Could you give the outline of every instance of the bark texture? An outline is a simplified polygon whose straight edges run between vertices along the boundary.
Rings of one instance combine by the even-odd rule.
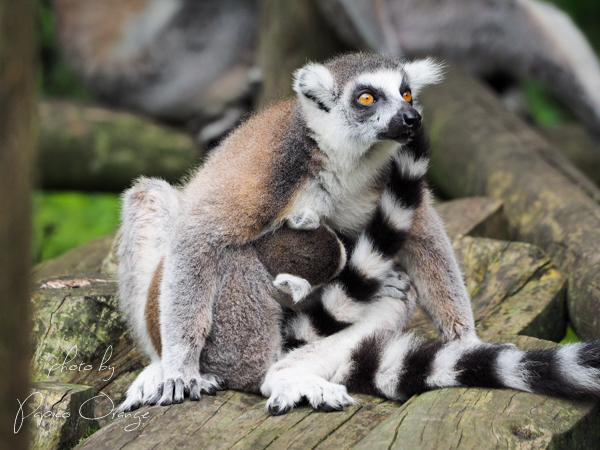
[[[52,448],[69,449],[73,447],[87,435],[98,429],[98,423],[94,418],[94,403],[92,399],[94,395],[94,389],[88,386],[53,382],[39,382],[32,385],[31,392],[35,393],[27,404],[29,408],[28,413],[34,410],[36,415],[28,418],[31,435],[29,448],[33,450],[44,450]]]
[[[503,201],[482,197],[468,197],[444,202],[437,204],[436,209],[442,218],[446,227],[446,231],[452,240],[461,235],[476,237],[484,237],[496,239],[509,239],[508,227],[508,223],[504,209]]]

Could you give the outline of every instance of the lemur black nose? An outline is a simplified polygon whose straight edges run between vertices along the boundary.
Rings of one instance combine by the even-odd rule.
[[[416,128],[420,125],[422,117],[421,116],[417,111],[414,110],[404,111],[402,118],[403,118],[404,125],[410,129]]]

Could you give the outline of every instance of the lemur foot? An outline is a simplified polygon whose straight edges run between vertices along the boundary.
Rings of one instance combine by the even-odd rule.
[[[294,303],[298,303],[305,298],[311,293],[312,287],[310,283],[306,279],[288,274],[278,274],[273,283],[279,290],[292,296]]]
[[[187,377],[179,376],[170,376],[165,379],[164,383],[161,383],[155,394],[152,398],[153,402],[147,404],[159,404],[163,406],[174,404],[182,403],[187,396],[192,401],[199,401],[202,393],[213,396],[219,391],[227,389],[226,383],[222,378],[217,375],[211,374],[199,374],[199,373]]]
[[[476,345],[481,343],[481,341],[472,327],[473,326],[466,326],[459,322],[454,322],[452,325],[444,328],[438,327],[440,329],[446,329],[450,331],[445,333],[440,330],[440,336],[443,343],[455,341],[459,341],[464,343],[468,345]]]
[[[339,411],[357,402],[348,394],[345,386],[329,382],[322,378],[312,375],[297,375],[279,380],[272,385],[271,393],[266,405],[269,412],[273,415],[281,415],[292,411],[294,407],[300,403],[305,399],[315,409],[323,411]]]
[[[129,388],[126,395],[126,399],[117,409],[117,411],[127,412],[135,410],[146,404],[156,404],[151,402],[155,396],[157,391],[160,391],[162,396],[162,366],[160,362],[154,362],[143,370]]]
[[[313,230],[319,227],[320,223],[320,220],[317,214],[313,211],[309,209],[304,209],[299,214],[290,216],[285,220],[290,228],[304,230]]]

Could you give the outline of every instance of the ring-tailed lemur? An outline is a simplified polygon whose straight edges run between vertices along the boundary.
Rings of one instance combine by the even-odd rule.
[[[309,64],[296,73],[297,100],[281,102],[256,115],[226,139],[181,191],[155,180],[142,180],[124,195],[122,241],[119,250],[119,278],[121,305],[135,334],[153,361],[130,387],[123,409],[135,408],[142,403],[176,403],[222,387],[220,376],[233,388],[268,395],[268,408],[274,415],[288,411],[305,396],[315,408],[339,409],[353,402],[345,387],[396,399],[437,387],[460,385],[501,386],[568,396],[600,394],[600,343],[564,347],[556,352],[522,352],[513,347],[482,344],[476,337],[470,304],[452,249],[421,179],[428,164],[420,128],[420,116],[412,99],[424,85],[440,81],[440,67],[431,60],[408,62],[372,54],[348,54],[322,64]],[[260,260],[259,240],[285,224],[312,229],[322,222],[341,236],[348,247],[348,262],[336,278],[309,296],[300,311],[284,317],[273,277]],[[416,302],[415,289],[443,338],[439,345],[399,334]],[[398,258],[415,288],[394,264],[391,256],[402,246]],[[302,346],[285,353],[284,345],[294,339]],[[151,329],[159,330],[160,346],[151,337]],[[147,307],[149,296],[159,300],[153,309]],[[221,375],[201,375],[200,370]]]

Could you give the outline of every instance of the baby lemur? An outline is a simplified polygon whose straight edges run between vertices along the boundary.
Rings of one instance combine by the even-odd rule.
[[[124,195],[119,262],[120,303],[134,334],[152,361],[129,389],[122,409],[133,409],[144,403],[165,405],[199,399],[201,392],[214,393],[226,381],[231,388],[263,393],[273,414],[288,412],[304,397],[316,408],[338,410],[353,402],[346,389],[400,399],[434,388],[457,385],[511,387],[529,391],[569,396],[600,395],[600,343],[565,346],[554,352],[522,352],[514,347],[485,344],[477,340],[469,299],[449,241],[423,181],[429,158],[416,97],[422,86],[441,81],[440,66],[431,60],[409,62],[374,54],[356,53],[340,56],[322,64],[309,64],[297,71],[294,86],[298,98],[276,104],[254,116],[222,142],[185,186],[178,190],[159,180],[142,179]],[[418,299],[431,316],[441,336],[441,342],[425,342],[401,332]],[[324,229],[321,242],[329,242],[330,265],[321,274],[302,269]],[[308,256],[285,268],[275,252],[287,249],[291,261],[297,247],[308,249]],[[297,242],[292,243],[299,230],[307,231]],[[283,290],[292,294],[286,308]]]

